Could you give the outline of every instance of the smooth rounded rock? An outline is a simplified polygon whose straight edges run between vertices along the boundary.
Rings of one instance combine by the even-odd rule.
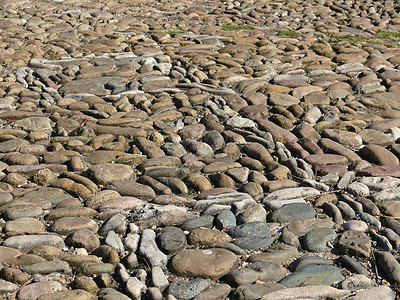
[[[228,233],[234,238],[246,237],[251,236],[262,237],[266,237],[271,236],[271,230],[268,224],[260,222],[253,222],[244,224],[231,228]]]
[[[182,230],[176,227],[172,227],[170,226],[162,229],[158,237],[158,243],[160,247],[160,249],[169,255],[175,254],[182,250],[185,247],[186,243],[186,237]]]
[[[329,228],[318,228],[310,231],[304,236],[304,246],[306,250],[313,252],[322,252],[326,249],[327,245],[327,243],[330,243],[334,241],[336,237],[336,235],[335,231]]]
[[[228,250],[222,249],[211,249],[191,249],[183,250],[172,258],[171,265],[174,271],[179,275],[183,276],[208,278],[215,280],[229,273],[234,268],[237,266],[238,260],[237,256]]]

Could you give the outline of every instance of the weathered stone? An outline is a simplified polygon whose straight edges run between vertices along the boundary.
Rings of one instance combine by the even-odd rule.
[[[229,251],[224,249],[207,249],[201,250],[193,249],[189,249],[181,252],[172,258],[171,265],[175,272],[180,275],[193,277],[196,276],[204,278],[210,278],[215,280],[228,273],[238,264],[238,259],[236,255]]]

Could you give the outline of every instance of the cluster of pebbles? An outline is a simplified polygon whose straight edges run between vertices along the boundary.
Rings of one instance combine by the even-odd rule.
[[[0,299],[39,299],[247,299],[395,299],[400,286],[400,200],[400,50],[399,46],[400,10],[399,2],[363,0],[231,1],[63,0],[1,1],[0,17]]]

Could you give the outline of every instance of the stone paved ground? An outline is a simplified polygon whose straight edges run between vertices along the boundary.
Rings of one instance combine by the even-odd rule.
[[[399,257],[400,243],[400,69],[400,7],[398,2],[362,0],[352,1],[308,0],[286,1],[171,1],[8,0],[0,2],[0,158],[0,298],[5,299],[264,299],[394,299],[399,297],[400,271]]]

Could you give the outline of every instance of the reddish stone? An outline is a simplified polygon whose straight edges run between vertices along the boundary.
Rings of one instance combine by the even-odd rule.
[[[215,188],[205,191],[201,192],[196,198],[198,200],[204,199],[208,196],[213,196],[221,194],[228,193],[236,192],[236,190],[229,188]]]
[[[339,176],[343,176],[348,170],[346,165],[336,164],[332,165],[317,165],[315,168],[317,174],[321,176],[323,176],[329,173],[338,173]]]
[[[347,158],[343,156],[334,154],[313,154],[306,157],[305,160],[309,163],[313,165],[336,165],[338,164],[347,165],[349,162]]]
[[[357,172],[356,176],[372,176],[376,177],[381,176],[385,176],[400,177],[400,166],[374,166],[376,167],[371,167],[363,169]]]

